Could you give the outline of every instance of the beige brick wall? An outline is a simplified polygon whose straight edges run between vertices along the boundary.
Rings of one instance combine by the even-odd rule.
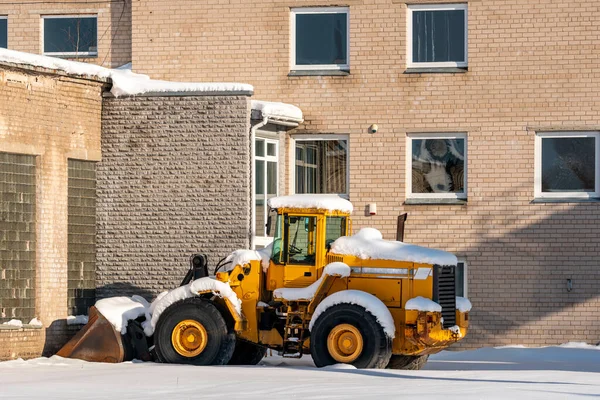
[[[8,48],[14,50],[37,54],[42,54],[43,49],[42,36],[43,31],[41,17],[48,15],[77,15],[81,14],[98,16],[98,57],[82,57],[75,60],[101,65],[107,67],[117,67],[131,61],[131,0],[95,2],[78,2],[52,1],[31,3],[25,1],[21,4],[11,0],[0,0],[0,16],[8,16]]]
[[[62,343],[66,331],[65,318],[68,314],[67,295],[68,158],[95,161],[100,160],[100,124],[102,83],[59,76],[46,75],[33,71],[18,70],[0,65],[0,152],[36,155],[36,294],[36,315],[44,324],[43,333],[34,335],[39,355],[44,347],[50,352]],[[0,331],[0,348],[5,347],[5,341],[18,334]]]
[[[532,1],[476,0],[468,2],[469,71],[456,74],[406,74],[406,4],[397,0],[345,1],[350,8],[350,76],[289,77],[289,7],[341,4],[331,0],[240,0],[233,3],[143,0],[133,4],[133,62],[136,70],[157,78],[208,81],[242,81],[255,85],[255,98],[293,103],[304,109],[306,122],[292,133],[331,133],[350,134],[350,198],[355,206],[355,228],[368,225],[380,228],[388,239],[395,236],[395,215],[409,212],[406,241],[443,248],[466,258],[469,266],[469,296],[473,299],[472,331],[465,344],[471,346],[514,343],[537,345],[560,343],[569,340],[600,342],[600,301],[598,297],[600,245],[599,203],[533,204],[534,134],[535,129],[598,129],[600,74],[596,60],[600,6],[597,2],[545,0]],[[468,206],[405,206],[405,148],[407,132],[466,132],[468,139]],[[377,202],[379,215],[366,218],[363,209],[369,203]],[[373,122],[379,124],[379,132],[373,136],[366,131]],[[567,278],[573,279],[573,292],[566,292]]]

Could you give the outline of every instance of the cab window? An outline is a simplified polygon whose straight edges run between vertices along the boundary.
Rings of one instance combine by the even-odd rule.
[[[326,217],[326,235],[325,244],[327,249],[330,249],[332,243],[340,237],[347,235],[346,229],[347,225],[347,217]]]
[[[275,264],[283,264],[284,259],[283,258],[283,251],[282,241],[283,237],[282,220],[283,219],[282,215],[276,215],[276,219],[275,230],[273,234],[274,239],[272,244],[272,248],[271,259]]]
[[[313,216],[299,216],[287,215],[284,217],[285,233],[285,246],[287,263],[291,265],[315,265],[316,258],[317,218]]]

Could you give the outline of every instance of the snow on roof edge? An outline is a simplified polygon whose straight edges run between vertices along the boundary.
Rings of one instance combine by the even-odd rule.
[[[258,100],[251,100],[251,106],[252,110],[260,111],[264,117],[275,119],[280,119],[298,123],[300,123],[304,121],[302,110],[298,107],[291,104]]]
[[[111,92],[115,97],[175,93],[196,93],[209,94],[239,92],[253,94],[254,90],[252,85],[240,83],[218,82],[199,83],[191,82],[175,82],[151,79],[149,76],[135,73],[127,69],[111,69],[92,64],[85,63],[5,49],[0,48],[0,64],[24,68],[42,68],[54,73],[60,72],[71,76],[112,82]]]

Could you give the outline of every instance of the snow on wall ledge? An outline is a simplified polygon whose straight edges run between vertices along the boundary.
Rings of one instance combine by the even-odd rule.
[[[331,253],[343,255],[352,255],[362,259],[380,259],[439,265],[457,265],[457,259],[454,255],[445,251],[408,244],[401,242],[384,240],[381,233],[377,229],[371,228],[363,228],[356,234],[352,236],[342,237],[338,238],[331,246]]]
[[[309,324],[309,330],[312,330],[314,324],[322,313],[331,307],[340,304],[353,304],[361,306],[375,317],[377,321],[382,327],[386,335],[392,339],[395,337],[395,327],[393,318],[389,310],[381,300],[371,294],[358,290],[344,290],[333,294],[325,298],[317,307],[313,315]]]
[[[155,80],[146,75],[133,73],[130,69],[111,69],[95,65],[21,52],[0,48],[0,62],[37,67],[60,71],[67,74],[91,78],[110,79],[113,84],[111,92],[115,97],[140,95],[148,93],[196,92],[201,93],[242,92],[252,94],[254,89],[251,85],[239,83],[209,83],[175,82]]]
[[[322,210],[346,212],[350,214],[353,210],[352,204],[347,200],[337,195],[325,194],[299,194],[295,195],[275,197],[268,200],[268,205],[272,208],[313,208]]]

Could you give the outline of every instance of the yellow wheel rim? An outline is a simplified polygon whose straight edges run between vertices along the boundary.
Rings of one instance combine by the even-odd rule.
[[[340,324],[332,329],[327,338],[327,347],[330,354],[337,362],[344,363],[352,363],[358,358],[362,351],[363,347],[363,338],[359,330],[355,326],[348,324]]]
[[[201,354],[207,345],[208,337],[206,330],[202,324],[197,321],[188,319],[180,322],[173,329],[171,338],[172,344],[176,352],[182,356],[190,358]]]

